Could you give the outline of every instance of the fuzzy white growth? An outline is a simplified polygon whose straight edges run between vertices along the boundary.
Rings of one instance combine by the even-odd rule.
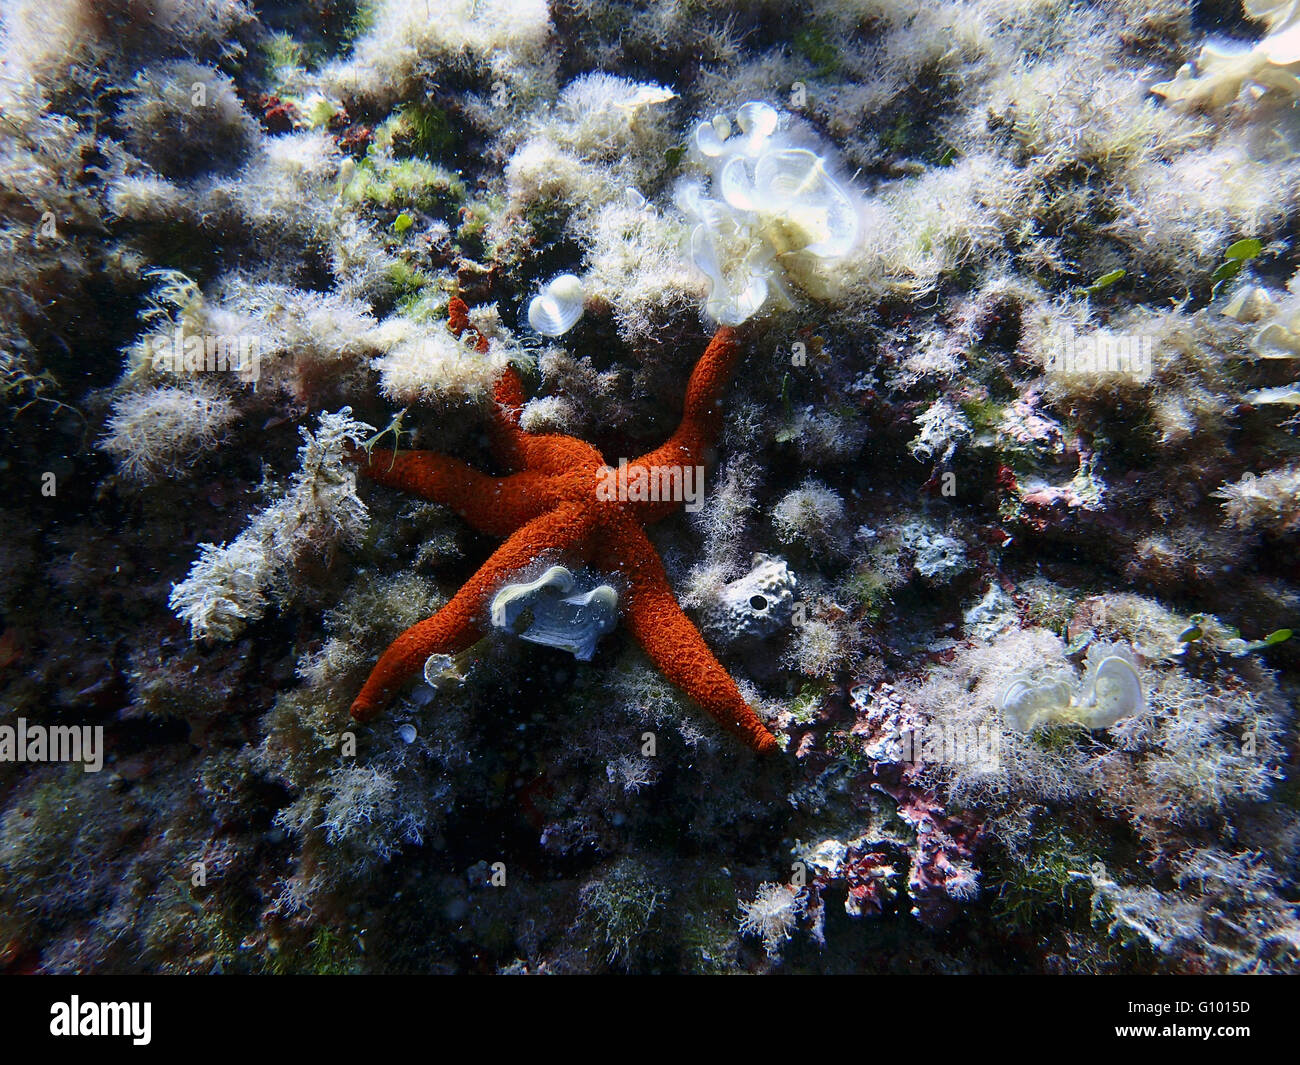
[[[814,603],[814,609],[821,609],[826,616],[811,616],[795,627],[793,637],[783,657],[783,663],[807,677],[830,680],[840,671],[852,667],[859,657],[859,645],[854,628],[846,613],[836,605],[828,603],[823,607]]]
[[[213,180],[200,189],[206,211],[217,216],[228,215],[231,221],[256,232],[265,240],[268,234],[288,233],[307,234],[327,243],[336,221],[336,182],[343,158],[333,138],[324,130],[291,133],[262,139],[260,150],[253,154],[238,174]]]
[[[627,187],[643,186],[655,180],[663,166],[664,154],[672,145],[667,104],[675,95],[660,85],[592,73],[575,80],[563,89],[553,113],[534,123],[530,134],[514,152],[506,168],[507,190],[512,206],[519,208],[532,204],[563,204],[580,218],[589,217],[602,206],[622,198]]]
[[[173,586],[168,604],[177,616],[190,625],[192,638],[233,639],[264,612],[272,596],[287,602],[295,592],[295,567],[308,556],[328,561],[338,545],[357,541],[368,523],[368,511],[356,494],[356,471],[344,464],[344,443],[361,444],[375,429],[352,418],[350,407],[320,415],[316,434],[301,429],[304,443],[299,450],[299,466],[284,497],[254,515],[245,531],[229,545],[200,544],[201,553],[185,580]]]
[[[334,292],[313,292],[273,283],[251,284],[235,276],[221,286],[221,305],[206,309],[207,329],[218,334],[251,333],[259,338],[262,363],[260,388],[277,388],[301,402],[309,402],[321,382],[338,378],[351,369],[364,369],[366,358],[381,350],[377,324],[365,304]]]
[[[122,396],[115,401],[105,437],[96,445],[114,456],[123,475],[135,481],[150,483],[179,473],[188,468],[202,451],[216,443],[224,429],[234,421],[236,414],[230,400],[207,385],[199,383],[155,388]]]
[[[558,100],[558,122],[552,134],[561,147],[573,151],[585,160],[600,159],[611,162],[621,162],[631,156],[648,156],[662,161],[662,152],[672,145],[666,105],[677,95],[663,86],[648,82],[637,82],[603,73],[591,73],[576,79],[564,88]]]
[[[917,178],[891,183],[864,207],[863,228],[870,235],[858,254],[849,259],[845,268],[853,274],[845,283],[871,291],[897,290],[917,295],[933,288],[941,276],[981,254],[993,251],[1004,236],[1023,222],[1020,216],[1029,182],[1025,174],[1006,160],[987,153],[972,153],[949,166],[931,170]]]
[[[185,177],[211,169],[230,170],[260,137],[257,123],[243,108],[230,78],[216,69],[186,60],[157,64],[138,73],[124,105],[122,119],[131,151],[162,175]]]
[[[604,173],[597,167],[585,164],[575,155],[558,147],[552,140],[538,136],[526,142],[512,154],[505,171],[507,191],[512,204],[521,208],[530,204],[603,202],[612,198],[613,190]]]
[[[772,524],[779,540],[787,544],[802,544],[814,551],[832,553],[840,549],[840,536],[845,515],[845,506],[842,498],[825,484],[810,478],[781,498],[773,508],[771,514]]]
[[[921,432],[908,444],[909,451],[918,459],[928,460],[938,456],[940,463],[949,461],[958,445],[972,435],[972,430],[964,415],[946,399],[939,399],[914,420]]]
[[[506,166],[506,190],[510,212],[535,215],[560,228],[586,247],[589,270],[582,278],[587,304],[611,308],[623,335],[633,341],[652,336],[672,308],[698,296],[698,288],[681,269],[678,226],[651,207],[637,189],[654,187],[662,176],[665,154],[674,144],[671,102],[676,94],[661,85],[590,73],[565,86],[553,110],[527,125]],[[534,315],[534,328],[546,322]]]
[[[784,943],[789,940],[799,918],[803,914],[807,900],[804,893],[782,884],[768,882],[762,884],[753,900],[738,903],[743,914],[738,928],[742,935],[755,935],[761,938],[765,950],[771,960],[778,961]]]
[[[324,74],[330,90],[385,105],[408,96],[422,65],[431,60],[444,62],[464,55],[506,66],[528,61],[541,62],[550,30],[547,0],[438,0],[437,4],[423,0],[375,0],[367,5],[373,21],[370,30],[356,42],[351,61],[327,65]]]
[[[1150,271],[1185,272],[1189,263],[1211,268],[1221,256],[1224,248],[1240,234],[1266,233],[1284,223],[1300,187],[1300,170],[1293,163],[1271,163],[1258,157],[1260,153],[1245,133],[1222,134],[1215,144],[1182,153],[1168,163],[1155,163],[1135,169],[1126,179],[1126,192],[1120,203],[1122,211],[1111,230],[1133,248],[1134,260]]]
[[[580,220],[575,227],[587,250],[584,286],[592,303],[610,306],[621,335],[631,343],[652,339],[664,316],[694,303],[703,296],[704,287],[681,268],[681,247],[685,232],[675,217],[665,217],[633,189],[627,188],[622,195],[599,209],[593,217]]]
[[[606,769],[608,781],[619,786],[625,794],[635,794],[657,783],[660,775],[659,768],[651,758],[623,755],[607,764]]]
[[[162,178],[141,175],[121,177],[108,185],[108,206],[118,218],[137,223],[162,223],[185,218],[192,208],[189,199],[180,187]]]
[[[396,404],[407,405],[418,402],[457,403],[482,400],[490,394],[493,384],[508,364],[509,355],[503,343],[493,339],[487,353],[480,353],[469,340],[453,337],[441,323],[427,331],[406,319],[398,317],[386,321],[380,328],[379,338],[388,351],[372,364],[381,374],[380,388],[384,395]]]
[[[396,790],[395,782],[380,770],[370,766],[350,765],[334,770],[326,786],[329,798],[323,811],[324,818],[321,825],[325,830],[327,839],[332,843],[356,833],[359,828],[375,825],[397,813],[393,800]]]
[[[340,859],[344,855],[364,865],[387,861],[405,845],[420,845],[430,822],[433,802],[422,788],[412,789],[397,767],[350,764],[336,767],[277,814],[275,823],[298,836],[308,836],[318,829]],[[290,906],[308,899],[294,899],[293,895],[305,892],[308,898],[320,883],[291,886],[287,894]]]
[[[1276,533],[1292,531],[1300,524],[1300,466],[1279,467],[1260,476],[1248,472],[1239,481],[1223,485],[1213,495],[1222,500],[1227,522],[1236,528],[1248,530],[1261,529]]]
[[[525,432],[536,434],[555,433],[564,433],[576,416],[572,402],[564,397],[556,396],[537,397],[527,402],[522,410],[520,424]]]
[[[0,100],[7,117],[17,110],[26,117],[46,92],[57,90],[89,69],[95,70],[132,45],[145,54],[180,53],[195,55],[220,52],[230,56],[242,51],[236,42],[240,29],[255,18],[244,0],[153,0],[145,11],[128,0],[7,0],[0,8]],[[123,42],[123,26],[128,27],[129,41]]]
[[[818,297],[829,291],[829,268],[847,257],[859,241],[859,208],[846,186],[829,175],[824,157],[803,147],[793,147],[778,131],[779,114],[767,104],[749,101],[738,109],[735,126],[721,113],[695,127],[691,147],[710,170],[712,199],[701,184],[687,183],[677,191],[677,205],[694,224],[689,246],[690,259],[709,279],[710,289],[704,310],[720,324],[735,325],[750,319],[787,280]]]
[[[239,274],[227,275],[207,297],[191,279],[176,271],[154,271],[159,280],[143,317],[150,328],[128,349],[129,379],[166,379],[187,372],[170,358],[156,359],[159,349],[169,355],[194,338],[238,338],[247,342],[256,361],[254,382],[260,393],[282,392],[301,403],[311,403],[322,390],[347,378],[347,373],[364,371],[368,358],[380,353],[393,337],[382,332],[365,304],[336,292],[314,292],[270,282],[254,282]]]

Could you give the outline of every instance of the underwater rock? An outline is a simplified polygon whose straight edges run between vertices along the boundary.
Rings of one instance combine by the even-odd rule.
[[[550,568],[533,582],[508,584],[492,598],[491,619],[494,627],[509,631],[527,641],[566,650],[582,661],[590,661],[600,638],[616,626],[618,594],[609,584],[601,584],[587,591],[571,595],[576,582],[573,573],[559,565]]]
[[[773,634],[789,624],[792,616],[797,580],[785,560],[777,556],[758,553],[753,557],[753,567],[748,574],[726,585],[719,591],[717,601],[709,613],[709,627],[727,644],[742,639],[759,639]]]
[[[999,585],[991,584],[982,599],[966,611],[963,617],[964,631],[967,637],[988,640],[1018,624],[1018,609],[1014,601]]]
[[[901,544],[915,553],[914,569],[922,578],[940,583],[946,583],[969,566],[964,545],[960,540],[935,532],[920,522],[911,522],[902,529],[900,537]]]

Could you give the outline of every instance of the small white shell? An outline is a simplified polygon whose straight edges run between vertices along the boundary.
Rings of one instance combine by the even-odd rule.
[[[570,595],[575,583],[574,575],[563,566],[555,565],[532,582],[506,584],[494,597],[490,606],[491,621],[495,628],[510,632],[524,640],[569,651],[580,661],[590,661],[600,638],[616,626],[618,595],[613,586],[602,584],[582,593]]]
[[[569,331],[583,316],[585,293],[579,279],[571,274],[560,275],[548,282],[530,303],[528,313],[529,324],[538,333],[545,336],[559,336]]]
[[[638,87],[632,96],[623,106],[628,109],[632,109],[664,103],[676,98],[677,94],[666,87],[655,85],[643,85]]]

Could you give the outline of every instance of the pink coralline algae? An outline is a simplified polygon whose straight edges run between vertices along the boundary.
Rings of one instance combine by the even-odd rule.
[[[953,816],[946,813],[935,792],[918,787],[909,778],[915,771],[909,768],[904,771],[904,781],[894,789],[879,783],[877,787],[897,800],[899,816],[916,830],[916,842],[909,871],[908,892],[913,903],[912,914],[929,928],[945,928],[958,915],[959,903],[975,898],[979,893],[978,873],[971,863],[972,854],[979,841],[983,826],[966,815]]]
[[[894,856],[904,849],[909,863],[907,887],[914,916],[929,928],[943,928],[957,916],[959,904],[978,895],[978,873],[971,862],[983,828],[971,814],[946,811],[940,787],[925,781],[922,759],[927,723],[922,713],[899,696],[888,683],[874,687],[860,686],[851,691],[851,703],[857,719],[848,734],[869,763],[863,782],[871,790],[889,796],[897,805],[897,816],[914,831],[915,841],[905,849],[896,840],[860,838],[843,849],[835,863],[816,870],[813,883],[818,893],[833,881],[843,881],[847,887],[846,911],[855,916],[881,913],[889,896]]]

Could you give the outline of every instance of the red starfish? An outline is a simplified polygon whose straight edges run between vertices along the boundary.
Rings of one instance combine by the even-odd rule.
[[[488,602],[509,578],[548,552],[573,555],[621,578],[620,611],[624,621],[660,670],[727,728],[763,754],[777,750],[776,742],[678,605],[657,554],[642,528],[673,513],[680,501],[629,502],[602,498],[597,487],[609,485],[610,470],[594,447],[570,436],[528,434],[519,425],[524,390],[516,372],[508,368],[496,384],[493,426],[497,456],[515,472],[503,477],[488,476],[456,459],[428,451],[371,454],[363,471],[374,480],[452,507],[477,530],[506,540],[450,601],[434,615],[404,631],[382,655],[350,710],[360,722],[374,716],[432,654],[458,654],[489,632]],[[729,379],[740,350],[733,329],[719,328],[690,377],[680,426],[667,442],[628,465],[629,483],[642,469],[647,477],[698,466],[720,427],[720,395]],[[448,326],[459,337],[469,325],[464,301],[453,299]]]

